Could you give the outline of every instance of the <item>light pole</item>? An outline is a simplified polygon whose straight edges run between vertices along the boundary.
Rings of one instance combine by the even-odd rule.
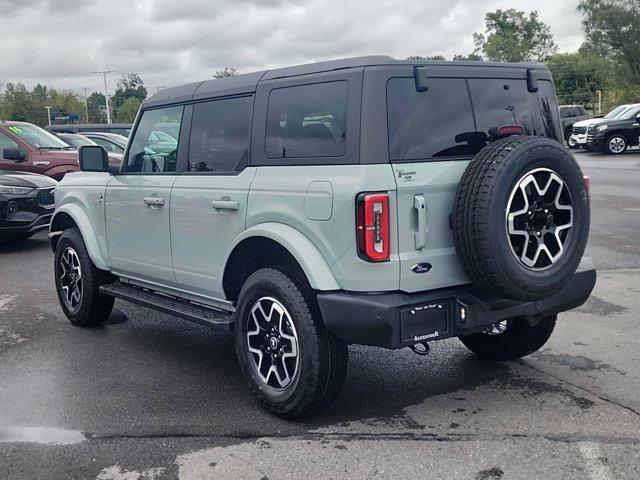
[[[602,112],[602,91],[600,90],[597,91],[598,97],[598,113],[601,114]]]
[[[103,75],[104,85],[104,92],[106,105],[107,119],[107,123],[110,124],[111,122],[110,108],[109,103],[107,87],[107,75],[111,73],[116,73],[116,71],[94,71],[96,72],[92,72],[92,74],[101,74]]]
[[[89,118],[88,105],[88,101],[87,92],[88,88],[87,87],[83,87],[84,92],[85,110],[85,121],[88,125],[90,123]]]
[[[48,124],[50,127],[51,123],[51,107],[49,106],[45,106],[46,110],[47,110]]]

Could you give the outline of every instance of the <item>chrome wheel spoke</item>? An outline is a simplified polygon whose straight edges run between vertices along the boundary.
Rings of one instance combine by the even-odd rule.
[[[522,176],[512,191],[506,213],[507,233],[512,253],[527,268],[538,270],[546,269],[558,261],[564,252],[573,227],[573,206],[570,193],[564,180],[554,171],[546,168],[540,168],[531,171]]]
[[[276,299],[269,297],[263,297],[256,301],[249,313],[247,333],[247,344],[256,371],[265,385],[275,389],[283,389],[288,387],[297,375],[299,364],[299,348],[297,334],[291,318],[285,307]]]

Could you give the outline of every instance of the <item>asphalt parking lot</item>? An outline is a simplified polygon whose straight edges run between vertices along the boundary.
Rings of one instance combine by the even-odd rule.
[[[599,269],[598,284],[588,304],[561,316],[554,336],[543,350],[518,362],[495,363],[477,359],[455,339],[433,344],[432,354],[424,358],[409,352],[351,346],[347,382],[336,404],[308,422],[285,422],[260,410],[241,377],[233,349],[232,337],[119,301],[107,325],[97,329],[74,328],[66,321],[57,303],[52,276],[52,255],[44,232],[27,241],[0,243],[0,478],[194,479],[215,478],[279,479],[284,478],[446,478],[486,480],[519,478],[580,479],[640,478],[640,240],[640,153],[629,153],[619,158],[581,153],[577,155],[585,173],[592,178],[592,228],[588,251]]]

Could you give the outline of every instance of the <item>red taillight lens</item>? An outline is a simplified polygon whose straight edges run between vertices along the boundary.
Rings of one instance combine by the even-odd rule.
[[[385,193],[363,193],[358,196],[357,201],[357,235],[358,251],[360,258],[372,262],[381,262],[389,260],[389,241],[390,237],[389,224],[389,196]]]
[[[590,192],[590,177],[588,176],[583,176],[584,183],[586,190],[589,195]]]
[[[502,126],[498,128],[498,135],[499,137],[503,137],[513,135],[520,135],[524,134],[524,129],[522,126],[514,125],[505,125],[507,126]]]

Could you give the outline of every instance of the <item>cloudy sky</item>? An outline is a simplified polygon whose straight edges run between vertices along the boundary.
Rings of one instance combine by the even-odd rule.
[[[100,70],[140,73],[151,92],[160,86],[168,86],[211,78],[214,71],[225,66],[232,66],[243,72],[333,58],[384,53],[401,59],[410,55],[465,54],[473,50],[472,33],[483,30],[483,14],[498,8],[530,9],[533,4],[544,21],[550,25],[561,51],[575,51],[582,42],[580,19],[574,10],[578,0],[509,0],[219,0],[0,0],[0,30],[3,34],[0,58],[0,83],[21,82],[30,87],[39,83],[62,89],[102,89],[102,79],[90,72]],[[115,74],[110,80],[112,90],[117,78]]]

